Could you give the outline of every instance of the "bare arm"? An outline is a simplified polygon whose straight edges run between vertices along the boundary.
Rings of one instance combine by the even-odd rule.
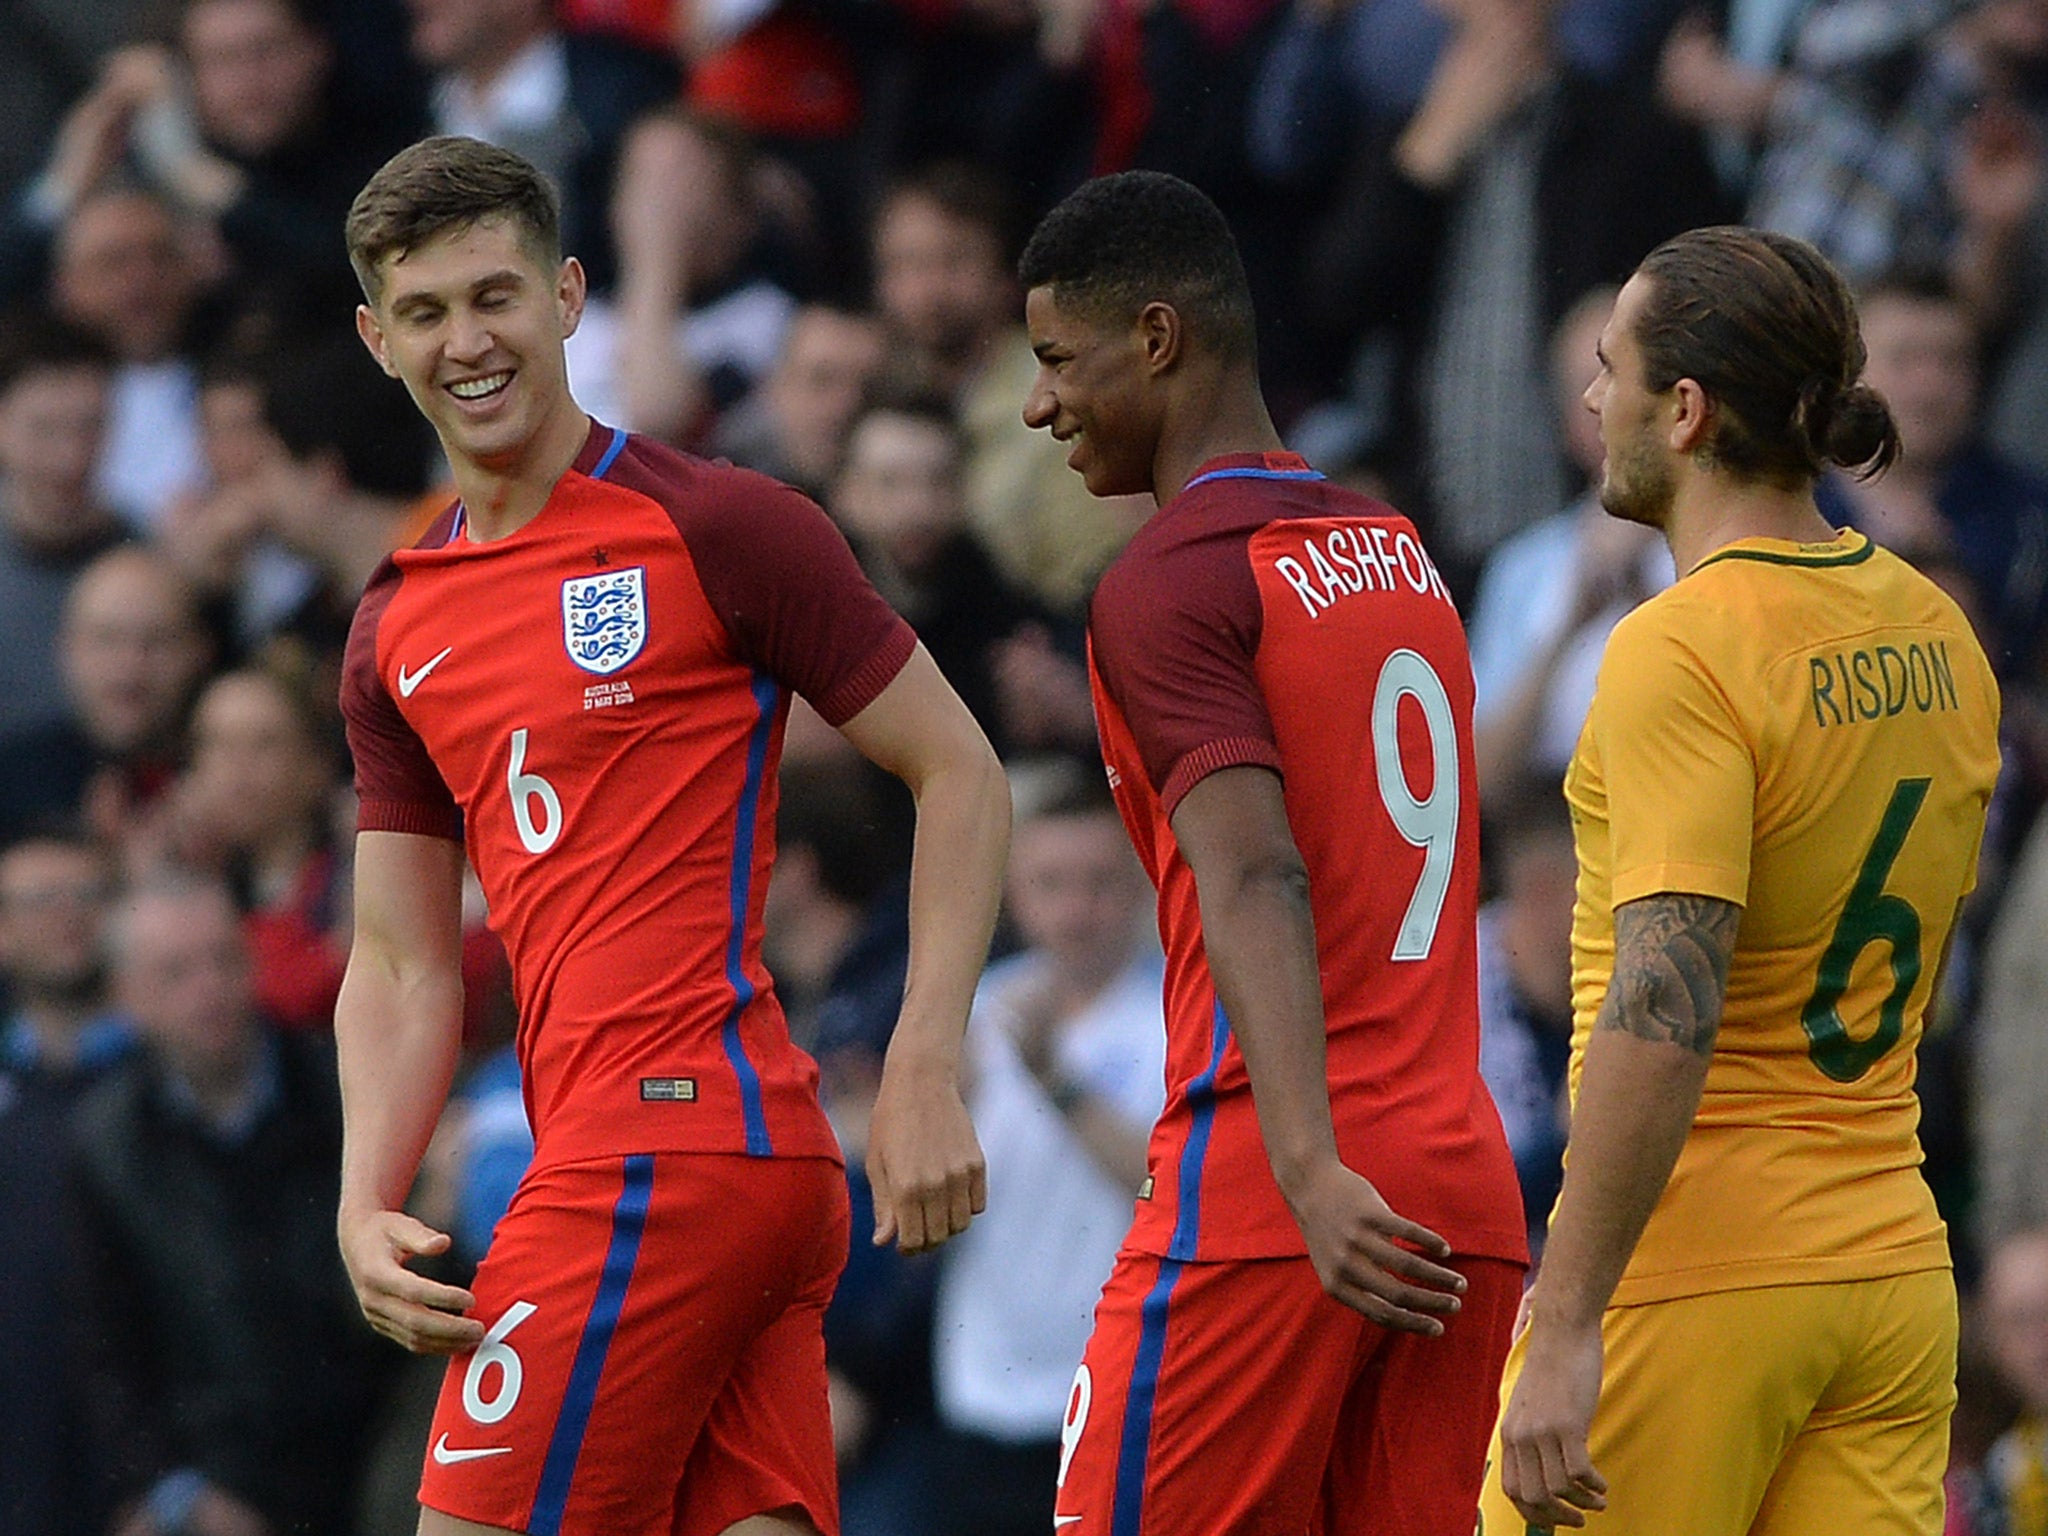
[[[841,730],[865,756],[904,781],[915,799],[917,816],[910,889],[910,952],[904,1004],[890,1042],[870,1127],[867,1163],[875,1194],[878,1245],[895,1238],[906,1253],[931,1247],[964,1230],[986,1202],[985,1166],[959,1091],[960,1049],[968,1012],[993,930],[1008,844],[1010,803],[1004,772],[981,730],[921,645],[896,678]]]
[[[1391,1212],[1370,1183],[1341,1163],[1335,1141],[1326,1073],[1324,1014],[1307,872],[1288,826],[1280,780],[1268,769],[1245,766],[1212,772],[1190,790],[1173,813],[1173,832],[1197,882],[1204,943],[1218,994],[1251,1079],[1261,1132],[1277,1183],[1302,1231],[1325,1291],[1383,1326],[1434,1335],[1443,1331],[1436,1315],[1457,1311],[1464,1279],[1411,1251],[1404,1243],[1440,1259],[1450,1254],[1444,1238]]]
[[[1627,903],[1617,909],[1615,973],[1586,1050],[1567,1152],[1567,1173],[1540,1274],[1528,1298],[1529,1337],[1525,1366],[1502,1419],[1502,1487],[1533,1526],[1582,1526],[1584,1509],[1603,1507],[1605,1485],[1587,1453],[1587,1434],[1599,1394],[1602,1366],[1600,1318],[1670,1177],[1696,1112],[1725,1002],[1727,973],[1742,909],[1727,901],[1670,893]]]
[[[483,1324],[459,1315],[474,1303],[470,1293],[413,1274],[406,1261],[445,1252],[450,1239],[406,1214],[403,1207],[448,1094],[460,1048],[462,985],[460,976],[462,849],[444,838],[369,831],[358,836],[356,857],[354,941],[335,1016],[345,1124],[338,1238],[360,1305],[373,1327],[417,1353],[450,1353],[481,1341]]]

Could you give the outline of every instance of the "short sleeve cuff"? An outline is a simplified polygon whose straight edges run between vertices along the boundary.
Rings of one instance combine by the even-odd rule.
[[[809,701],[826,722],[837,729],[870,704],[900,673],[915,651],[918,638],[908,624],[900,623],[870,659],[821,698]]]
[[[1726,901],[1738,907],[1746,907],[1748,900],[1748,871],[1707,864],[1667,862],[1616,872],[1612,882],[1612,903],[1616,908],[1628,902],[1658,895],[1677,894],[1701,896]]]
[[[390,832],[437,837],[456,842],[462,841],[461,815],[451,806],[429,805],[406,801],[364,800],[359,805],[357,827],[358,832]]]
[[[1276,744],[1256,737],[1234,737],[1211,742],[1184,755],[1170,771],[1160,791],[1162,813],[1170,819],[1181,800],[1202,778],[1226,768],[1240,766],[1259,766],[1281,773],[1281,760]]]

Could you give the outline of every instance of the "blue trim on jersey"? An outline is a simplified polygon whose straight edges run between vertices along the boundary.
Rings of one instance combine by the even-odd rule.
[[[726,955],[726,977],[734,993],[734,1003],[723,1029],[723,1045],[739,1083],[748,1156],[766,1157],[772,1154],[758,1073],[746,1054],[739,1028],[742,1014],[757,994],[743,963],[748,909],[750,905],[752,863],[768,746],[780,698],[780,688],[773,678],[756,672],[751,686],[760,717],[749,738],[745,781],[738,805],[731,882],[730,924]]]
[[[1319,481],[1327,478],[1322,472],[1314,470],[1277,470],[1249,467],[1219,469],[1202,474],[1187,482],[1182,489],[1187,490],[1211,481],[1230,479],[1278,480],[1289,481]]]
[[[611,442],[591,472],[590,479],[603,479],[622,452],[627,442],[629,435],[625,429],[614,427]]]
[[[558,1536],[610,1344],[623,1308],[651,1202],[655,1160],[650,1154],[625,1157],[623,1187],[614,1208],[612,1233],[596,1293],[581,1336],[561,1406],[548,1447],[527,1528],[531,1536]]]
[[[1149,1463],[1149,1451],[1157,1387],[1164,1355],[1170,1297],[1185,1265],[1169,1257],[1161,1260],[1158,1277],[1141,1306],[1141,1325],[1124,1412],[1111,1515],[1111,1536],[1138,1536],[1141,1527]]]
[[[1190,1108],[1191,1124],[1180,1159],[1176,1221],[1167,1249],[1167,1258],[1184,1261],[1195,1259],[1199,1233],[1200,1186],[1214,1116],[1216,1079],[1229,1037],[1229,1023],[1219,999],[1214,1006],[1212,1054],[1207,1068],[1188,1083],[1185,1095]]]

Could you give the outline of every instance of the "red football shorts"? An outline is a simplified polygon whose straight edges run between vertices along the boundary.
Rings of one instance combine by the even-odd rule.
[[[462,1519],[543,1536],[712,1536],[749,1515],[795,1507],[825,1536],[836,1536],[838,1512],[821,1321],[847,1254],[849,1215],[844,1173],[830,1160],[664,1152],[553,1167],[522,1182],[475,1279],[476,1315],[490,1326],[483,1345],[450,1361],[432,1427],[419,1501]]]
[[[1413,1536],[1473,1536],[1498,1387],[1522,1288],[1523,1266],[1503,1260],[1460,1258],[1449,1261],[1470,1283],[1461,1309],[1438,1339],[1385,1330],[1325,1295],[1307,1258],[1184,1263],[1125,1249],[1119,1256],[1096,1311],[1094,1329],[1068,1403],[1054,1525],[1057,1536]]]

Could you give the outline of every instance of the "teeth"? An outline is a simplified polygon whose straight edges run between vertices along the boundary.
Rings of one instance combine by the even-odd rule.
[[[469,400],[481,399],[496,392],[508,383],[512,374],[508,372],[502,372],[481,379],[465,381],[448,385],[450,392],[462,399]]]

